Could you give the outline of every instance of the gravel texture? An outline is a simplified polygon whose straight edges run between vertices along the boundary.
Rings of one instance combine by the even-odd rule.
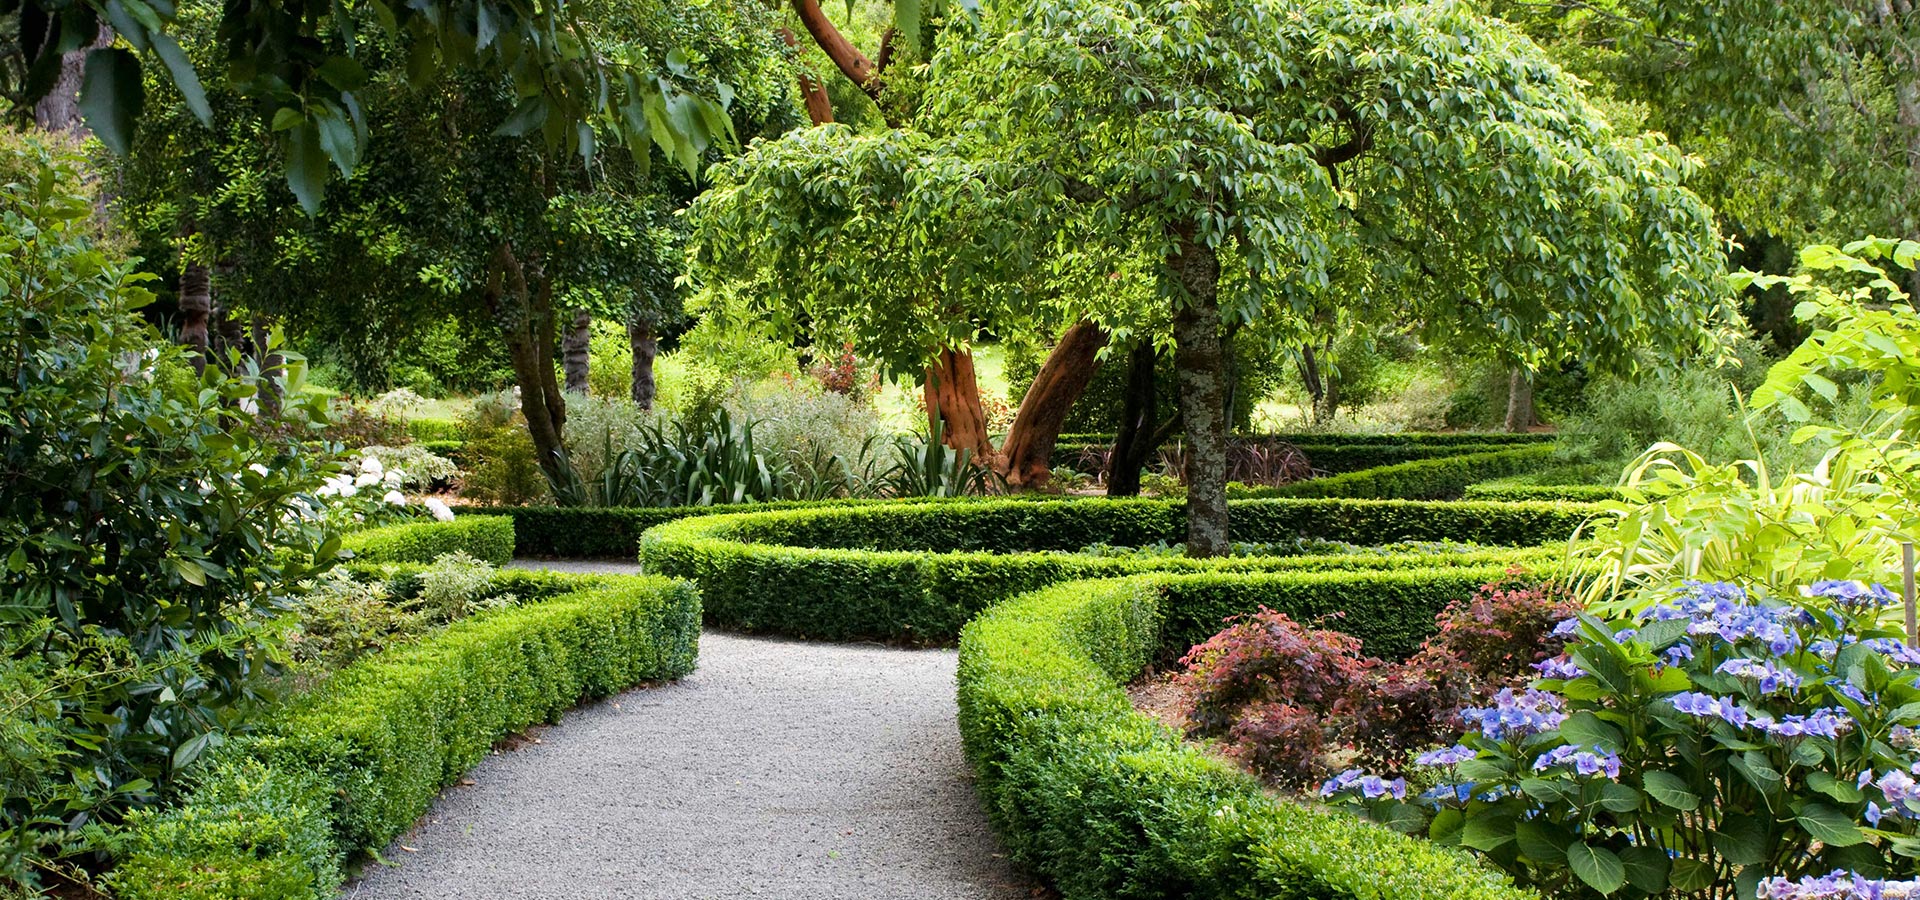
[[[579,709],[514,749],[491,756],[470,774],[471,783],[446,790],[420,826],[385,852],[394,868],[371,864],[365,878],[344,892],[352,900],[401,898],[706,900],[710,898],[993,900],[1036,895],[1003,854],[980,809],[960,751],[955,719],[955,653],[798,642],[708,632],[703,635],[697,672],[680,682],[631,692]]]

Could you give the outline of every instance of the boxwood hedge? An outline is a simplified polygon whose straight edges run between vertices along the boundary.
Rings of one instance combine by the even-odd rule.
[[[515,523],[510,517],[464,515],[447,522],[429,521],[412,522],[348,533],[342,540],[343,549],[352,551],[356,560],[365,563],[429,563],[440,556],[459,550],[496,565],[504,565],[513,559],[515,547]]]
[[[134,816],[119,840],[119,861],[111,883],[122,900],[332,900],[340,881],[340,863],[349,853],[382,848],[424,814],[436,793],[480,761],[497,740],[530,725],[552,721],[583,698],[607,696],[644,682],[681,677],[694,666],[699,630],[699,594],[686,582],[628,576],[616,583],[457,622],[434,636],[353,665],[272,715],[258,733],[228,746],[201,784],[170,810]]]
[[[1153,555],[1110,557],[1071,553],[1092,544],[1139,545],[1181,540],[1184,510],[1175,502],[1135,500],[894,504],[785,510],[689,518],[657,527],[642,537],[640,557],[648,572],[689,579],[700,586],[708,622],[725,627],[835,640],[868,639],[930,643],[951,641],[968,619],[1006,597],[1058,582],[1157,571],[1219,574],[1458,568],[1483,572],[1509,565],[1541,565],[1556,552],[1537,543],[1567,539],[1592,510],[1571,504],[1487,504],[1386,501],[1271,500],[1234,503],[1235,538],[1244,541],[1281,541],[1304,536],[1377,544],[1399,541],[1460,540],[1499,546],[1469,551],[1242,557],[1212,560]],[[1368,588],[1336,581],[1299,590],[1318,591],[1326,610],[1346,608]],[[1417,626],[1422,635],[1431,622],[1431,609]]]
[[[1545,445],[1531,445],[1419,460],[1293,483],[1274,488],[1260,488],[1238,494],[1249,497],[1394,498],[1414,500],[1449,500],[1461,498],[1469,486],[1479,482],[1538,470],[1552,463],[1554,449]]]
[[[1469,485],[1462,494],[1466,499],[1499,502],[1534,501],[1560,501],[1589,503],[1623,499],[1619,488],[1605,485],[1544,485],[1491,482]]]
[[[1363,822],[1348,814],[1275,799],[1246,774],[1180,739],[1133,709],[1121,686],[1161,652],[1163,624],[1183,576],[1143,576],[1052,587],[1022,596],[988,610],[966,627],[960,640],[959,713],[963,745],[992,822],[1015,858],[1049,878],[1066,898],[1355,898],[1517,900],[1536,897],[1461,854]]]

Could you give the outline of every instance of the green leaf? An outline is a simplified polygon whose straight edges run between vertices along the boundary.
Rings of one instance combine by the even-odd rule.
[[[1620,858],[1609,850],[1593,846],[1585,842],[1575,842],[1567,848],[1566,857],[1570,867],[1583,882],[1603,895],[1609,895],[1619,890],[1626,883],[1626,869]]]
[[[1615,751],[1620,751],[1624,737],[1617,727],[1601,720],[1591,712],[1581,711],[1568,718],[1559,728],[1560,736],[1569,743]]]
[[[1644,796],[1637,790],[1627,785],[1604,781],[1596,781],[1599,787],[1597,804],[1602,808],[1614,812],[1630,812],[1640,807]]]
[[[212,126],[212,112],[202,84],[195,70],[175,40],[163,32],[156,32],[151,35],[154,50],[168,70],[175,85],[189,109],[202,124]]]
[[[541,126],[547,118],[549,108],[545,97],[536,95],[523,98],[506,120],[493,131],[495,136],[520,137]]]
[[[343,176],[350,176],[358,162],[359,148],[352,125],[335,110],[323,107],[320,115],[315,116],[314,122],[317,127],[321,146]]]
[[[1809,803],[1801,808],[1795,820],[1811,837],[1831,847],[1848,847],[1865,841],[1865,835],[1852,818],[1833,807],[1818,803]]]
[[[1524,820],[1517,823],[1515,830],[1516,844],[1521,853],[1532,860],[1544,863],[1552,863],[1564,858],[1572,837],[1563,829],[1549,822],[1538,820]]]
[[[98,48],[87,55],[78,105],[88,127],[116,154],[125,155],[129,152],[137,120],[144,106],[144,93],[139,60],[125,48]]]
[[[1682,857],[1673,860],[1669,878],[1670,885],[1677,891],[1684,894],[1697,893],[1703,891],[1715,881],[1715,874],[1712,866],[1699,860]]]
[[[304,123],[287,131],[284,137],[287,153],[286,175],[288,184],[302,208],[310,216],[317,215],[324,197],[324,190],[330,174],[327,157],[320,147],[318,131],[311,123]]]
[[[1627,882],[1640,891],[1650,894],[1659,894],[1668,887],[1673,862],[1664,849],[1654,846],[1633,846],[1625,849],[1619,854],[1624,865]]]
[[[899,35],[907,41],[907,45],[917,51],[920,49],[923,26],[923,9],[921,0],[894,0],[894,25]]]
[[[1465,846],[1484,851],[1493,851],[1515,840],[1515,821],[1511,816],[1496,810],[1485,810],[1467,819],[1461,832],[1461,843]]]
[[[1714,848],[1728,862],[1735,865],[1757,865],[1767,860],[1766,843],[1766,829],[1758,817],[1745,814],[1731,813],[1722,821],[1721,830],[1714,832],[1711,841]]]
[[[1647,794],[1660,803],[1677,810],[1690,811],[1698,808],[1700,799],[1690,788],[1683,778],[1662,770],[1651,770],[1644,773],[1642,777],[1643,788]]]

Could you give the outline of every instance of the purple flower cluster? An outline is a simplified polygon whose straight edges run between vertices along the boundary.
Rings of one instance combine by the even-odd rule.
[[[1826,876],[1810,876],[1795,882],[1783,877],[1764,879],[1758,884],[1756,896],[1762,900],[1913,900],[1920,897],[1920,881],[1887,881],[1871,879],[1853,872],[1838,870]]]
[[[1861,642],[1871,649],[1898,662],[1910,665],[1920,665],[1920,650],[1913,647],[1900,640],[1891,638],[1877,638]]]
[[[1432,750],[1417,757],[1415,761],[1417,765],[1425,767],[1453,766],[1477,756],[1477,751],[1462,745],[1456,745],[1451,747]]]
[[[1536,772],[1558,767],[1567,767],[1580,776],[1587,777],[1603,774],[1610,780],[1617,780],[1621,770],[1621,761],[1618,755],[1600,748],[1584,749],[1576,745],[1562,745],[1537,758],[1532,766]]]
[[[1673,707],[1681,713],[1701,718],[1718,718],[1737,728],[1747,727],[1754,715],[1731,698],[1722,699],[1702,692],[1682,692],[1667,698]]]
[[[1802,677],[1790,669],[1783,668],[1772,662],[1748,658],[1733,658],[1723,663],[1717,668],[1717,672],[1757,682],[1761,694],[1772,694],[1782,690],[1795,690],[1802,684]]]
[[[1800,610],[1749,603],[1744,590],[1730,583],[1688,581],[1673,601],[1655,606],[1643,614],[1643,618],[1659,621],[1689,619],[1688,633],[1692,635],[1716,635],[1730,645],[1750,638],[1764,644],[1772,655],[1782,656],[1799,648],[1802,641],[1797,625],[1804,623],[1804,614]]]
[[[1533,664],[1534,668],[1539,672],[1542,678],[1549,679],[1571,680],[1581,677],[1586,674],[1577,664],[1563,656],[1559,658],[1546,660]]]
[[[1853,726],[1853,718],[1843,710],[1836,708],[1822,708],[1805,715],[1785,714],[1777,719],[1768,714],[1753,712],[1731,698],[1721,698],[1699,692],[1684,692],[1669,696],[1668,701],[1681,713],[1701,718],[1717,718],[1737,728],[1755,727],[1774,737],[1793,738],[1812,736],[1834,738]]]
[[[1469,726],[1477,727],[1486,738],[1496,741],[1521,738],[1556,728],[1568,717],[1562,710],[1562,701],[1559,696],[1533,689],[1517,695],[1512,688],[1506,688],[1497,693],[1492,707],[1464,709],[1458,714]]]
[[[1323,784],[1320,791],[1321,797],[1328,797],[1347,792],[1356,792],[1365,799],[1377,799],[1388,796],[1398,799],[1404,799],[1406,795],[1406,783],[1404,778],[1397,778],[1390,781],[1356,768],[1344,771]]]
[[[1920,763],[1915,763],[1909,771],[1890,770],[1876,780],[1871,770],[1863,772],[1858,779],[1857,786],[1863,788],[1871,784],[1879,790],[1887,805],[1883,807],[1878,803],[1870,801],[1864,814],[1869,823],[1877,827],[1884,817],[1903,818],[1914,818],[1915,811],[1920,809],[1920,783],[1916,783],[1914,775],[1920,775]]]
[[[1867,585],[1859,581],[1828,580],[1815,583],[1808,588],[1809,596],[1831,599],[1838,605],[1849,608],[1870,609],[1884,608],[1898,602],[1898,598],[1882,584]]]
[[[1694,649],[1690,642],[1680,641],[1666,649],[1662,654],[1666,665],[1677,667],[1695,658]]]

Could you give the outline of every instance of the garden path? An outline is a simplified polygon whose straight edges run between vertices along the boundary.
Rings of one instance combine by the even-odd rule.
[[[810,643],[708,632],[702,636],[698,670],[678,683],[634,691],[577,709],[511,751],[490,756],[461,785],[444,792],[421,825],[384,853],[394,867],[375,865],[343,895],[354,900],[434,897],[468,900],[701,900],[755,896],[791,900],[1011,900],[1032,895],[1031,887],[1002,855],[970,783],[955,727],[955,653],[857,645]]]

